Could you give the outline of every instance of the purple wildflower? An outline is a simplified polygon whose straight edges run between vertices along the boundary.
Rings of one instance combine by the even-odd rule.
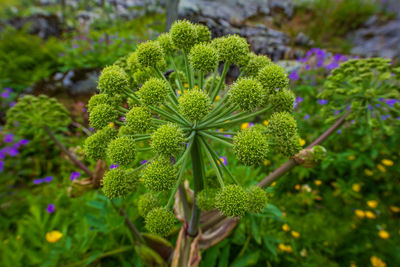
[[[63,53],[61,51],[58,55],[59,57],[63,57]]]
[[[51,203],[47,206],[46,211],[51,214],[52,213],[55,211],[55,205],[52,203]]]
[[[123,123],[124,122],[126,121],[126,117],[125,116],[121,116],[120,119]]]
[[[10,97],[10,94],[8,92],[4,91],[0,94],[2,98],[6,98],[5,99]]]
[[[225,165],[227,165],[227,159],[224,155],[224,157],[220,157],[219,160],[218,164],[221,165],[221,163]]]
[[[248,128],[252,127],[256,124],[252,123],[249,123],[248,126]]]
[[[308,120],[310,117],[309,113],[308,115],[307,113],[304,117],[305,120]]]
[[[311,67],[310,64],[308,64],[305,66],[305,70],[308,70],[306,71],[310,70]]]
[[[147,163],[148,161],[147,160],[143,160],[140,162],[142,165]]]
[[[48,176],[44,178],[43,177],[43,182],[50,183],[53,179],[53,177],[52,176]]]
[[[74,181],[74,180],[79,178],[81,174],[78,172],[73,171],[70,176],[70,180],[73,181]]]
[[[110,167],[110,169],[118,168],[120,166],[117,164],[112,164]]]
[[[39,184],[43,183],[43,179],[34,179],[33,182],[33,184]]]
[[[4,162],[2,161],[0,161],[0,172],[2,172],[4,168]]]
[[[289,79],[294,80],[299,80],[300,77],[299,76],[296,70],[295,70],[291,72],[289,76]]]
[[[11,101],[9,104],[9,107],[13,107],[17,104],[16,103],[15,101]]]
[[[27,145],[29,142],[29,140],[25,139],[23,139],[18,142],[20,145]]]
[[[6,144],[7,143],[13,142],[14,138],[14,135],[12,134],[9,134],[5,135],[5,136],[3,140]]]
[[[18,155],[19,153],[18,149],[15,147],[6,147],[5,150],[6,148],[6,152],[9,156],[14,157]]]
[[[328,100],[323,99],[319,99],[318,102],[320,105],[324,105],[328,103]]]
[[[369,110],[373,110],[372,104],[371,106],[369,103],[368,108]]]
[[[224,137],[231,138],[232,138],[232,135],[224,135]]]
[[[338,131],[337,129],[337,134],[341,134],[342,131],[339,129]]]
[[[302,102],[303,100],[303,98],[301,97],[296,97],[294,104],[294,108],[297,108],[298,104]]]
[[[78,44],[74,44],[73,47],[74,48],[78,48],[80,46]]]

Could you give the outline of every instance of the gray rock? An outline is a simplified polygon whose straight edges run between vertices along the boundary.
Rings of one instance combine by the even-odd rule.
[[[22,18],[14,18],[5,23],[17,29],[22,29],[25,25],[29,25],[28,33],[35,34],[40,36],[41,38],[46,39],[51,36],[58,36],[62,33],[62,28],[59,19],[56,15],[36,14],[31,16]]]
[[[354,54],[367,57],[378,56],[376,57],[395,58],[400,58],[400,18],[386,23],[380,26],[376,18],[372,18],[367,21],[364,27],[348,35],[354,46],[351,52]],[[370,20],[374,20],[373,24]]]

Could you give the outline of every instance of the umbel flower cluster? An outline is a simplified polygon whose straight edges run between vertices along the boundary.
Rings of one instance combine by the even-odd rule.
[[[339,68],[334,69],[328,77],[324,87],[325,89],[319,95],[320,98],[325,99],[327,103],[322,110],[323,114],[329,115],[330,120],[334,120],[343,114],[346,110],[351,112],[347,119],[352,120],[357,119],[357,125],[364,124],[370,127],[382,126],[388,134],[393,130],[389,125],[395,123],[399,123],[400,115],[400,92],[399,88],[400,76],[400,67],[393,68],[391,64],[390,60],[381,58],[369,58],[367,59],[353,59],[341,64]]]
[[[287,74],[283,68],[271,62],[267,57],[250,53],[247,41],[238,35],[229,35],[211,40],[211,33],[207,27],[183,20],[174,22],[169,33],[161,34],[156,41],[149,41],[139,44],[135,52],[102,70],[98,85],[99,93],[89,100],[90,125],[98,131],[85,141],[86,156],[95,160],[104,159],[119,166],[106,172],[102,181],[104,194],[110,198],[124,197],[142,185],[149,191],[140,197],[138,204],[139,213],[145,218],[146,227],[150,232],[165,236],[170,232],[176,220],[171,208],[175,194],[184,177],[186,168],[192,167],[192,177],[188,179],[193,187],[195,195],[192,222],[198,222],[199,217],[193,214],[202,210],[218,209],[224,216],[239,217],[249,213],[261,213],[267,202],[266,192],[258,186],[243,187],[240,180],[221,161],[213,147],[219,144],[234,152],[238,160],[248,166],[254,166],[263,162],[274,151],[291,157],[300,150],[297,124],[292,114],[295,96],[289,89]],[[256,124],[248,129],[239,130],[239,125],[262,114],[270,116],[267,124]],[[229,67],[234,64],[241,68],[240,76],[231,86],[224,83]],[[176,69],[176,61],[183,58],[185,69]],[[220,64],[224,66],[221,76],[217,71]],[[168,195],[168,202],[163,204],[162,197]],[[222,132],[218,129],[230,129]],[[145,164],[138,164],[145,159]]]

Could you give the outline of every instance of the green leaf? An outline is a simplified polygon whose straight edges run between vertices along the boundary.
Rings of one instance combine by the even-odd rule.
[[[259,257],[260,251],[255,251],[255,252],[248,254],[247,254],[236,259],[235,260],[232,264],[231,267],[242,267],[249,266],[253,265],[257,263]]]
[[[222,251],[221,251],[219,260],[218,267],[228,267],[229,260],[230,248],[230,244],[228,243],[227,245],[223,247]]]

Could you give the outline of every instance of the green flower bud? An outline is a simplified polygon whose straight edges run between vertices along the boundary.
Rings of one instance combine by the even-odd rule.
[[[272,63],[261,69],[258,73],[257,79],[259,80],[262,85],[264,90],[265,98],[267,98],[271,95],[275,94],[276,93],[276,89],[280,89],[282,90],[289,87],[289,79],[287,78],[287,74],[283,68],[280,66]]]
[[[279,152],[285,156],[290,157],[292,157],[298,153],[299,153],[302,148],[300,142],[300,138],[298,134],[296,134],[289,138],[281,137],[274,138],[274,142]]]
[[[207,92],[209,92],[212,86],[213,82],[213,75],[212,75],[205,80],[204,90]],[[216,87],[219,82],[221,78],[219,75],[217,75],[214,82],[214,88]],[[223,91],[225,90],[225,85],[223,82],[220,90]]]
[[[124,89],[129,87],[129,79],[127,75],[121,67],[114,65],[111,66],[105,67],[102,72],[99,79],[98,87],[101,93],[105,93],[111,95],[117,94],[123,92]]]
[[[248,194],[249,204],[248,211],[251,213],[261,213],[264,209],[266,205],[268,200],[267,193],[261,187],[257,186],[253,186],[248,190]]]
[[[275,94],[270,97],[269,101],[272,105],[274,111],[277,112],[287,112],[292,113],[294,108],[295,96],[295,94],[291,91],[287,89],[282,89],[284,90],[278,90]]]
[[[208,27],[204,25],[200,24],[194,24],[193,26],[195,29],[196,34],[197,38],[196,43],[207,43],[211,41],[211,33]]]
[[[211,210],[215,208],[215,200],[217,193],[218,195],[219,190],[215,188],[208,188],[201,191],[197,194],[196,199],[197,203],[196,203],[199,208],[205,211]]]
[[[127,124],[131,129],[137,133],[144,133],[151,127],[152,117],[151,113],[149,109],[145,107],[134,107],[127,113],[126,118],[126,122]]]
[[[164,54],[169,55],[170,55],[175,52],[176,48],[173,43],[171,37],[169,33],[163,33],[158,36],[157,40],[160,46],[162,47]]]
[[[107,152],[107,156],[113,163],[117,163],[121,165],[128,165],[133,162],[136,156],[136,147],[134,139],[130,137],[126,136],[124,137],[119,137],[111,141],[109,145],[108,146]]]
[[[189,52],[193,45],[196,43],[197,39],[197,34],[196,29],[192,23],[186,20],[178,20],[173,23],[169,32],[173,43],[178,49],[181,49],[187,52]]]
[[[176,168],[170,163],[168,158],[159,157],[146,166],[143,172],[142,181],[146,188],[150,190],[155,192],[164,191],[168,190],[172,188],[176,182],[177,178]]]
[[[110,123],[117,119],[117,114],[113,107],[109,105],[105,104],[101,104],[95,107],[94,107],[90,114],[89,119],[90,125],[95,129],[101,129],[108,125]]]
[[[156,152],[163,155],[169,156],[177,153],[183,149],[184,139],[183,134],[180,128],[175,124],[170,123],[161,126],[155,131],[151,137],[151,146],[154,150]]]
[[[151,193],[147,193],[140,196],[138,202],[138,209],[139,215],[145,218],[150,211],[160,206],[159,200],[157,198],[155,194]]]
[[[230,35],[214,39],[213,44],[217,50],[220,60],[225,62],[234,63],[238,65],[244,65],[248,61],[249,53],[249,46],[245,38],[243,38],[237,35]]]
[[[133,73],[137,71],[141,68],[140,64],[138,60],[136,51],[132,53],[131,53],[127,59],[127,65],[131,72]]]
[[[160,45],[157,41],[148,41],[138,45],[136,52],[137,59],[141,67],[156,67],[158,63],[164,61],[164,53]]]
[[[192,89],[182,95],[179,99],[179,109],[184,116],[190,120],[193,121],[199,120],[209,113],[211,108],[211,102],[209,96],[201,90]]]
[[[136,70],[138,71],[134,72],[133,77],[137,85],[141,85],[143,84],[151,78],[155,76],[150,71],[148,68],[143,68],[145,69]]]
[[[145,105],[153,105],[162,103],[164,101],[168,94],[168,86],[166,82],[165,81],[158,78],[150,78],[149,80],[145,82],[141,88],[139,89],[138,93],[141,100]]]
[[[117,97],[112,97],[106,94],[96,94],[91,97],[88,103],[88,111],[91,112],[93,111],[94,107],[95,107],[101,104],[106,104],[115,107],[119,105],[122,101],[121,97],[118,94]]]
[[[127,195],[135,190],[137,186],[137,176],[128,172],[128,171],[121,168],[114,168],[106,172],[102,181],[103,185],[103,191],[106,197],[110,199],[116,198],[123,197]]]
[[[104,159],[106,155],[106,150],[108,145],[111,140],[115,138],[117,134],[116,130],[112,127],[105,127],[89,137],[85,140],[84,148],[87,156],[92,159],[96,160],[100,159]]]
[[[209,44],[202,43],[194,46],[193,47],[190,51],[189,57],[189,61],[193,69],[196,70],[200,71],[204,74],[208,73],[214,70],[218,63],[218,58],[217,51]]]
[[[287,139],[291,137],[297,133],[297,124],[295,120],[289,113],[285,112],[275,112],[277,113],[273,113],[269,121],[269,123],[267,127],[267,132],[271,135],[275,137],[285,138]]]
[[[239,132],[233,139],[233,149],[236,157],[246,165],[257,165],[261,163],[267,156],[269,150],[268,143],[265,137],[262,132],[251,128],[249,128]]]
[[[160,207],[152,210],[148,213],[145,219],[145,221],[146,229],[150,231],[151,233],[162,236],[167,236],[171,231],[174,226],[175,221],[175,217],[173,213],[165,208],[164,207]]]
[[[121,126],[118,130],[118,136],[122,137],[123,136],[131,136],[137,133],[135,130],[130,127],[126,125]]]
[[[259,71],[263,68],[268,65],[273,64],[270,59],[266,56],[260,55],[255,55],[254,53],[250,53],[249,61],[248,62],[245,69],[246,72],[246,76],[251,77],[257,77]]]
[[[243,111],[251,111],[258,107],[261,104],[262,88],[261,84],[257,80],[250,78],[241,78],[235,82],[229,92],[229,96],[232,102],[240,107]]]
[[[243,216],[248,209],[249,205],[249,200],[248,195],[245,190],[241,187],[237,185],[226,185],[222,190],[216,197],[216,206],[221,213],[226,216],[231,217],[239,217]]]

